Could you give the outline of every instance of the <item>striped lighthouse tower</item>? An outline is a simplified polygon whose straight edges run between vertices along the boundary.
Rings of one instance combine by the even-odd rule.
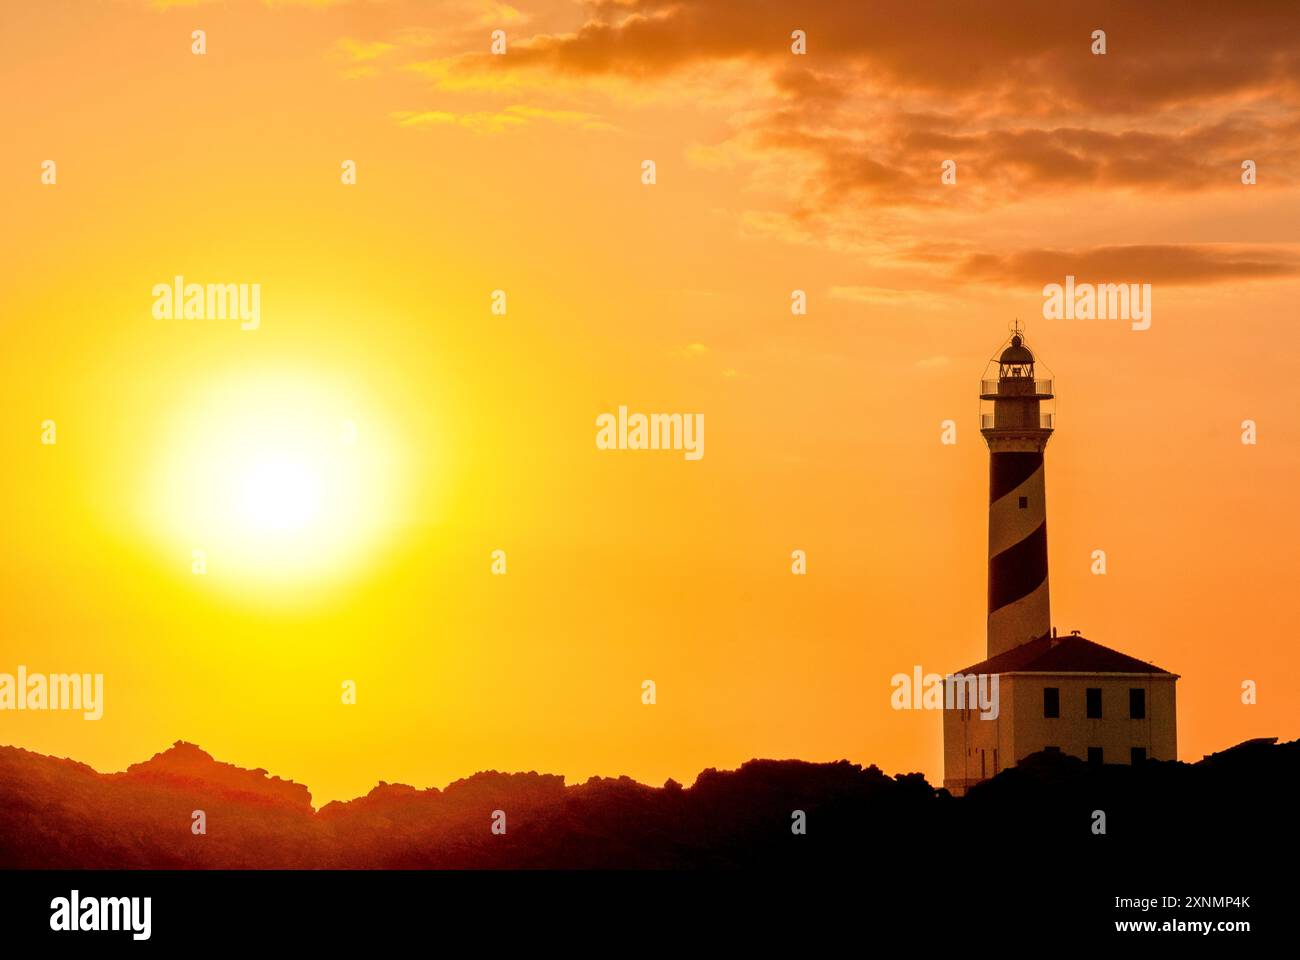
[[[1044,410],[1054,399],[1052,380],[1036,378],[1034,354],[1025,345],[1018,322],[1010,341],[981,384],[981,432],[990,448],[989,560],[987,641],[989,658],[1050,632],[1044,451],[1053,431],[1053,413]]]

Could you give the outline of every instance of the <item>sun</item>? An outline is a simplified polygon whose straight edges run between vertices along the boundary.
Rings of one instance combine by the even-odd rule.
[[[402,481],[391,418],[377,414],[360,393],[321,377],[281,373],[228,378],[177,406],[150,471],[141,506],[146,523],[171,563],[201,557],[204,573],[251,596],[267,590],[285,597],[288,586],[336,580],[371,566],[399,524]]]
[[[280,457],[272,457],[251,462],[241,472],[239,484],[239,516],[250,534],[294,535],[310,527],[319,518],[323,469],[317,464]]]

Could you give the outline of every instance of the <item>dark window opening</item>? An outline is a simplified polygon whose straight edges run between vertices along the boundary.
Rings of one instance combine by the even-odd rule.
[[[1059,718],[1060,714],[1060,707],[1059,688],[1044,688],[1044,718]]]
[[[1146,748],[1142,747],[1133,747],[1131,750],[1131,764],[1136,766],[1145,762],[1147,758],[1146,755]]]
[[[1146,709],[1145,690],[1141,688],[1130,688],[1129,695],[1130,719],[1146,719]]]
[[[1028,506],[1028,497],[1024,496],[1020,496],[1018,499],[1018,505],[1020,509],[1026,509]]]
[[[1088,747],[1087,752],[1087,758],[1089,763],[1098,765],[1103,764],[1103,747]]]
[[[1100,688],[1086,688],[1086,717],[1090,719],[1098,719],[1102,718],[1102,692]]]

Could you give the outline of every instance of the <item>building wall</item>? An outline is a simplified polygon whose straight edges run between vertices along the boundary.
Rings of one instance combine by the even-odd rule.
[[[1102,747],[1104,763],[1130,764],[1132,747],[1144,747],[1149,759],[1171,760],[1177,758],[1176,733],[1175,679],[1172,675],[1060,674],[1020,674],[1001,677],[1001,699],[1013,701],[1017,721],[1014,731],[1013,755],[1017,761],[1048,746],[1057,746],[1062,752],[1086,760],[1089,747]],[[1146,719],[1136,720],[1129,718],[1129,689],[1142,687],[1146,692]],[[1043,700],[1045,687],[1057,687],[1060,692],[1060,718],[1044,718]],[[1102,719],[1089,719],[1086,715],[1086,688],[1099,688],[1102,692]]]
[[[1013,751],[1014,706],[999,678],[998,717],[984,720],[977,708],[945,710],[943,717],[945,757],[943,786],[955,795],[960,795],[973,784],[993,776],[1010,764]]]
[[[1172,675],[1040,674],[1003,674],[999,678],[999,716],[991,720],[981,719],[978,710],[944,710],[944,787],[955,795],[1033,753],[1053,745],[1065,753],[1086,761],[1089,747],[1102,747],[1104,763],[1130,764],[1132,747],[1145,747],[1149,759],[1170,760],[1177,758],[1175,679]],[[1146,692],[1146,719],[1129,719],[1129,689],[1142,687]],[[1057,687],[1060,692],[1060,718],[1044,718],[1044,687]],[[1102,690],[1102,719],[1086,718],[1086,689],[1091,687]]]

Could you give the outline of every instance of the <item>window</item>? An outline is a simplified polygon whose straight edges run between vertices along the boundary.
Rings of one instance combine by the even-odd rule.
[[[1098,719],[1102,718],[1102,692],[1100,688],[1086,688],[1086,717],[1090,719]]]
[[[1018,505],[1020,509],[1027,509],[1028,505],[1028,496],[1020,496],[1018,499]]]
[[[1103,747],[1087,747],[1087,757],[1090,764],[1100,765],[1103,764]]]
[[[1131,750],[1131,764],[1135,766],[1144,763],[1146,760],[1146,749],[1143,747],[1133,747]]]
[[[1060,707],[1059,688],[1054,688],[1048,687],[1044,689],[1044,718],[1059,718],[1060,714]]]
[[[1130,719],[1146,719],[1146,711],[1145,690],[1141,688],[1131,688],[1129,692],[1129,697]]]

